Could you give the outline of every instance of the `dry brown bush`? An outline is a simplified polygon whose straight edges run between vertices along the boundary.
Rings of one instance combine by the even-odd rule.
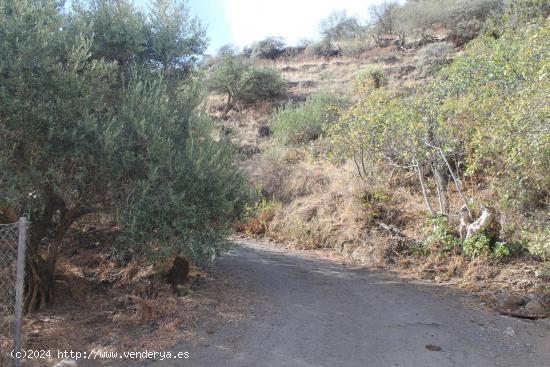
[[[262,158],[259,169],[259,183],[262,189],[263,194],[267,199],[285,203],[289,203],[293,200],[307,195],[312,193],[315,189],[324,185],[325,179],[321,173],[315,170],[308,170],[305,163],[301,162],[303,158],[303,154],[300,150],[277,148],[265,152]]]

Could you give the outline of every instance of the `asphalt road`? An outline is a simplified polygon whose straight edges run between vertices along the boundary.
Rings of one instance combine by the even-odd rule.
[[[445,288],[403,280],[385,273],[347,267],[326,261],[271,248],[255,242],[249,242],[238,247],[221,258],[217,267],[216,276],[241,289],[256,300],[250,307],[248,320],[237,324],[224,324],[214,325],[210,322],[199,328],[199,341],[178,346],[176,350],[187,351],[191,354],[188,360],[150,362],[148,366],[185,366],[286,367],[355,366],[368,367],[460,366],[471,367],[508,366],[523,367],[550,367],[550,321],[531,322],[498,315],[485,310],[475,299],[465,294]]]

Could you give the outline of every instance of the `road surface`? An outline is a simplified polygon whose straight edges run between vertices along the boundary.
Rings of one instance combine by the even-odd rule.
[[[178,346],[175,350],[190,352],[189,360],[148,362],[146,366],[255,367],[332,367],[336,366],[355,367],[412,367],[479,366],[550,367],[550,323],[546,321],[525,321],[495,314],[483,309],[479,302],[465,294],[445,288],[402,280],[386,273],[348,267],[331,262],[277,249],[251,241],[247,241],[219,259],[216,276],[241,289],[257,301],[252,303],[247,320],[236,324],[214,324],[207,322],[198,330],[199,340]]]

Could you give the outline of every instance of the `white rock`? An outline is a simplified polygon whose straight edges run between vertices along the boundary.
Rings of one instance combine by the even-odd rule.
[[[505,331],[503,332],[507,335],[511,337],[515,336],[516,335],[514,329],[510,327],[507,327]]]
[[[54,367],[71,367],[78,366],[78,364],[75,360],[71,359],[64,359],[54,365]]]

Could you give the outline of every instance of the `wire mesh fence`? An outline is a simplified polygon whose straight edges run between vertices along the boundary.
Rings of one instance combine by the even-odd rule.
[[[26,221],[23,217],[19,222],[10,224],[0,224],[0,353],[0,366],[8,366],[13,363],[19,365],[10,356],[10,351],[21,347],[22,300],[24,276],[25,236],[26,226]]]

